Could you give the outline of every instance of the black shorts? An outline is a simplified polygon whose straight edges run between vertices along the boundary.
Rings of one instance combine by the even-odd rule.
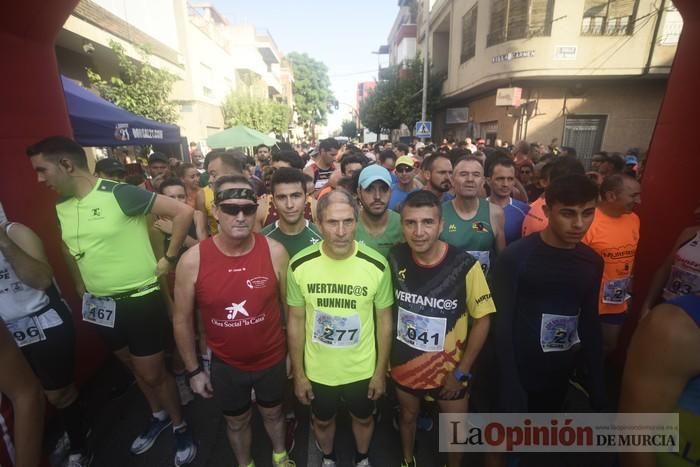
[[[24,356],[45,390],[56,390],[64,388],[74,382],[75,335],[71,312],[62,300],[52,300],[49,310],[55,310],[63,322],[60,325],[44,329],[45,340],[21,347]],[[41,316],[42,312],[34,316]]]
[[[368,390],[370,379],[360,381],[337,386],[328,386],[311,381],[314,398],[311,405],[313,415],[320,420],[325,421],[332,419],[336,414],[340,402],[341,396],[351,414],[357,418],[362,419],[366,419],[372,415],[374,408],[374,401],[368,398]]]
[[[286,358],[266,370],[251,372],[240,370],[224,362],[212,355],[210,377],[215,399],[225,416],[239,416],[246,412],[251,406],[251,389],[255,390],[256,404],[266,408],[276,407],[282,403],[287,386],[286,363]]]
[[[441,397],[440,395],[442,388],[422,389],[417,389],[411,388],[401,385],[395,381],[394,382],[395,386],[402,391],[412,395],[419,399],[422,399],[428,396],[437,401],[445,401],[458,400],[462,399],[467,395],[468,391],[467,387],[460,391],[458,397],[451,399]]]
[[[116,300],[115,324],[114,328],[97,325],[92,325],[106,341],[111,351],[115,351],[128,347],[130,354],[139,357],[144,357],[154,355],[165,350],[167,336],[173,332],[169,329],[173,326],[167,316],[166,305],[160,289],[157,289],[143,296],[125,298]]]

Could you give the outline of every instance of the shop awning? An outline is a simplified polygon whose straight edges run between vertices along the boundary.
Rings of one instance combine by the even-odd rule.
[[[68,78],[62,76],[65,99],[75,139],[80,144],[84,146],[108,146],[141,145],[168,143],[180,144],[181,140],[179,126],[166,124],[140,117],[117,106],[87,90]]]

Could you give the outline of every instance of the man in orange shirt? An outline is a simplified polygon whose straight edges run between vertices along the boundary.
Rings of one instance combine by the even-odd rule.
[[[599,296],[599,311],[602,328],[604,349],[606,356],[614,351],[617,345],[618,336],[627,311],[628,291],[632,276],[633,265],[639,238],[640,219],[633,211],[641,202],[641,185],[633,178],[625,175],[615,174],[605,178],[600,188],[601,200],[596,210],[594,220],[582,242],[595,250],[604,259],[604,269]]]
[[[544,189],[555,179],[567,175],[579,174],[583,175],[585,172],[584,168],[578,160],[573,156],[563,156],[556,159],[548,165],[550,171],[546,171],[543,167],[540,183]],[[543,208],[545,204],[545,197],[543,193],[541,196],[530,204],[530,209],[523,222],[522,231],[522,237],[544,230],[548,225],[548,220],[544,213]]]

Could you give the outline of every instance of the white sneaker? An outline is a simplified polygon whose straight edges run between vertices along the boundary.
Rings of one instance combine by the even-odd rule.
[[[366,458],[361,461],[355,464],[356,466],[357,467],[371,467],[371,465],[368,458]]]
[[[322,462],[321,467],[336,467],[336,462],[332,460],[327,458],[323,458]]]

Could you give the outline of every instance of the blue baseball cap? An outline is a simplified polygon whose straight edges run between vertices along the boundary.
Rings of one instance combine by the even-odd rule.
[[[361,188],[366,189],[374,182],[378,180],[382,181],[391,187],[392,183],[391,173],[385,168],[378,164],[374,164],[366,167],[361,171],[358,182]]]
[[[634,165],[638,164],[638,158],[634,155],[628,154],[630,155],[626,155],[624,159],[626,165]]]

